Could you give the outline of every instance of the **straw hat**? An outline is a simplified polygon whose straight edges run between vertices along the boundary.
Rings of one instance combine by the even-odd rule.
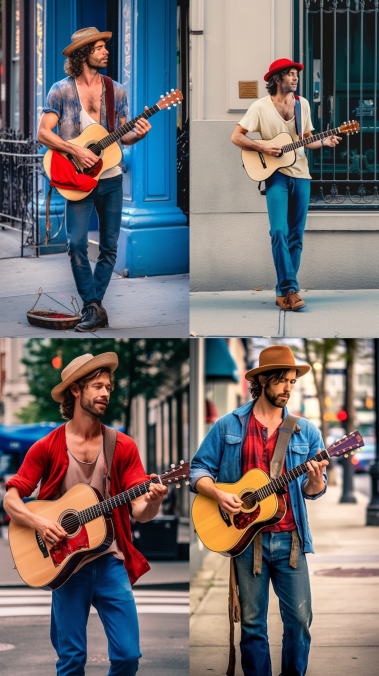
[[[110,352],[106,352],[94,357],[92,354],[81,355],[73,360],[65,367],[61,373],[62,382],[53,389],[51,394],[53,399],[58,402],[63,402],[64,398],[64,390],[72,383],[92,372],[101,368],[109,368],[112,374],[118,366],[118,357],[116,353]]]
[[[72,52],[86,45],[87,44],[101,40],[107,41],[110,40],[112,36],[112,32],[99,32],[98,29],[94,27],[91,27],[78,30],[72,35],[71,39],[72,43],[63,50],[62,55],[69,56],[73,53]]]
[[[248,371],[245,375],[245,380],[252,381],[255,376],[270,370],[287,369],[291,370],[296,369],[299,377],[304,375],[312,368],[308,365],[300,365],[296,364],[294,356],[291,350],[288,346],[280,345],[271,346],[261,351],[259,358],[259,367]]]

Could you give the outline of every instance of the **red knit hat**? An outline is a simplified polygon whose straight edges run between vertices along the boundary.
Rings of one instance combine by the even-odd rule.
[[[278,59],[271,64],[268,73],[264,74],[264,79],[267,83],[269,78],[275,73],[286,68],[291,67],[297,67],[300,71],[304,69],[304,67],[302,64],[294,62],[288,59]]]

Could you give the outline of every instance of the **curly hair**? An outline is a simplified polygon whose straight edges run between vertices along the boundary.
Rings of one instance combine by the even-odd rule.
[[[80,76],[83,70],[83,65],[86,60],[90,54],[94,51],[95,41],[87,44],[80,48],[72,52],[71,56],[68,56],[64,65],[64,70],[66,74],[74,78],[76,78]]]
[[[249,391],[252,396],[253,400],[258,399],[262,392],[263,388],[267,386],[269,383],[273,382],[277,384],[285,377],[291,369],[277,369],[264,372],[264,373],[253,376],[253,380],[249,384]],[[299,372],[296,368],[296,378]]]
[[[266,85],[266,88],[271,96],[275,95],[277,91],[277,78],[282,82],[284,75],[288,75],[291,70],[296,69],[299,74],[300,69],[293,66],[291,66],[276,72],[270,76]]]
[[[75,404],[75,398],[71,391],[70,385],[63,392],[64,401],[60,405],[60,412],[63,418],[69,420],[73,419]],[[90,381],[98,377],[103,373],[107,373],[110,377],[111,386],[110,391],[113,391],[115,383],[114,374],[110,372],[109,368],[104,367],[96,370],[88,374],[75,382],[79,387],[80,391],[82,392]]]

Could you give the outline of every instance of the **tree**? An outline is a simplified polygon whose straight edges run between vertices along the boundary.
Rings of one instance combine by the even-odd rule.
[[[170,371],[189,359],[189,341],[185,339],[84,339],[79,340],[59,339],[42,340],[33,338],[26,343],[27,356],[22,360],[26,367],[26,375],[30,393],[34,396],[34,400],[16,414],[23,423],[47,421],[62,422],[59,406],[51,399],[51,391],[61,380],[61,372],[74,358],[87,353],[95,355],[105,352],[116,352],[119,360],[119,366],[115,374],[115,388],[111,396],[111,403],[102,419],[106,425],[116,421],[123,421],[127,432],[130,422],[130,415],[132,399],[143,393],[148,399],[157,395],[159,389],[170,377]]]
[[[325,444],[329,431],[329,426],[328,422],[325,418],[326,408],[325,400],[327,396],[326,387],[326,371],[329,363],[335,358],[336,350],[340,343],[339,339],[333,338],[327,338],[320,340],[313,340],[303,339],[305,355],[309,365],[317,362],[321,363],[322,367],[319,378],[314,369],[312,369],[313,378],[317,394],[320,412],[322,438]]]

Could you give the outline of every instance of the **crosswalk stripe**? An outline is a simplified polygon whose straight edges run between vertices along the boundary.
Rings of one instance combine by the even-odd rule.
[[[37,616],[50,615],[52,596],[52,592],[47,591],[27,590],[0,590],[0,617]],[[138,614],[145,614],[150,613],[155,614],[189,614],[189,592],[183,592],[136,590],[134,594]],[[91,614],[96,614],[97,612],[95,608],[91,607]]]

